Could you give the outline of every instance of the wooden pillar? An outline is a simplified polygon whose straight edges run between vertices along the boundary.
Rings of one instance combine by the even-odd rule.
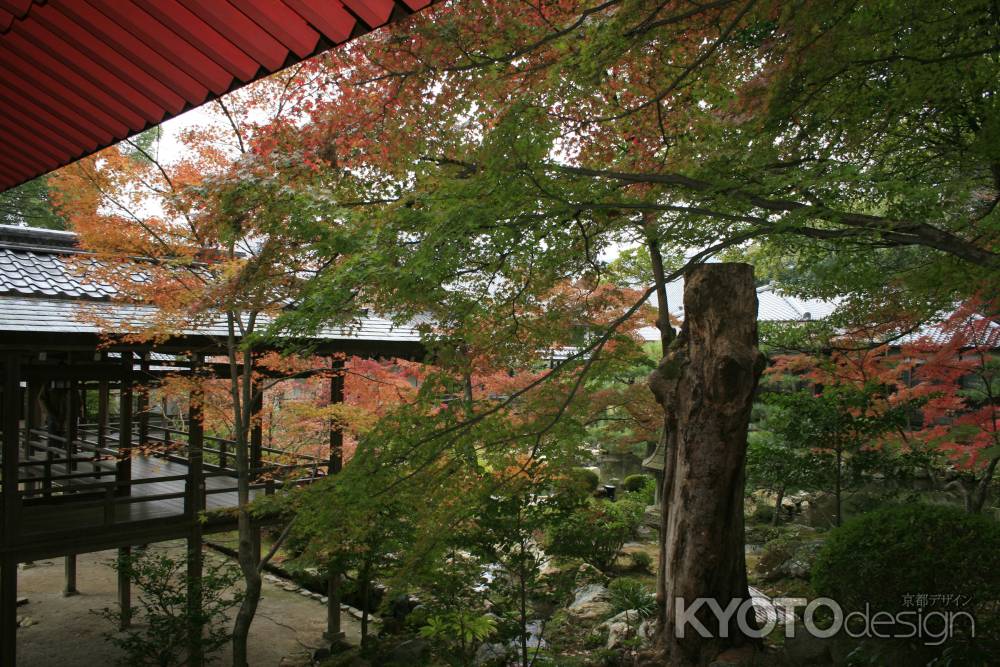
[[[119,410],[119,425],[118,460],[116,470],[116,480],[119,484],[116,490],[117,495],[131,495],[132,454],[133,432],[133,353],[129,351],[122,351],[121,364],[121,376]]]
[[[68,459],[72,459],[76,457],[77,449],[76,442],[79,436],[78,430],[80,407],[79,383],[75,380],[70,382],[67,399],[66,422],[64,430],[64,434],[66,438],[65,447],[66,454]],[[67,470],[70,472],[76,471],[77,465],[76,461],[70,461],[67,465]]]
[[[7,547],[13,544],[19,531],[20,498],[18,491],[18,465],[20,440],[19,425],[22,403],[20,387],[20,359],[16,353],[8,352],[5,356],[2,421],[3,449],[2,471],[3,475],[2,497],[3,503],[3,523],[2,540]],[[8,556],[0,562],[0,665],[7,667],[16,665],[16,635],[17,561]]]
[[[342,572],[336,571],[329,574],[327,585],[327,628],[324,634],[324,638],[330,641],[337,641],[344,638],[341,620],[341,592]],[[343,465],[343,430],[339,421],[333,421],[330,427],[330,452],[328,466],[328,474],[332,475],[341,472]],[[342,403],[344,399],[344,360],[339,357],[331,357],[331,365],[333,372],[330,382],[330,404]]]
[[[33,438],[31,434],[31,430],[42,429],[42,418],[41,395],[43,385],[42,380],[26,379],[26,388],[24,393],[26,398],[24,429],[24,445],[25,457],[30,458],[34,452],[33,446],[30,444]]]
[[[74,553],[64,557],[64,583],[63,596],[68,597],[73,596],[78,594],[77,583],[77,557]]]
[[[3,477],[2,497],[3,503],[3,541],[8,545],[18,533],[18,522],[20,514],[19,477],[18,471],[20,440],[19,426],[22,403],[22,397],[20,387],[20,360],[16,353],[8,353],[5,358],[3,393],[2,425],[3,445],[2,473]]]
[[[5,556],[0,564],[0,666],[5,667],[16,665],[17,617],[17,562],[13,557]]]
[[[252,386],[251,419],[250,444],[250,469],[251,479],[256,478],[261,472],[263,459],[262,442],[262,426],[261,417],[263,409],[263,395],[264,391],[263,384],[259,379],[254,379]]]
[[[99,451],[92,453],[95,459],[103,454],[103,450],[107,448],[107,438],[109,422],[109,404],[110,388],[108,380],[100,380],[98,384],[98,403],[97,426],[97,443]],[[99,466],[95,463],[93,467],[94,472],[99,472]],[[102,360],[105,358],[102,353]]]
[[[331,423],[329,438],[330,446],[330,454],[328,466],[328,474],[337,474],[343,467],[343,430],[338,420]],[[334,357],[330,360],[333,371],[330,382],[330,404],[342,403],[344,399],[344,360],[338,357]]]
[[[150,356],[150,352],[143,352],[140,359],[141,377],[141,383],[138,395],[138,443],[140,447],[144,447],[148,444],[150,419],[149,387],[150,380],[149,376]]]
[[[127,569],[124,564],[129,558],[131,554],[131,547],[122,547],[118,549],[118,556],[117,587],[120,616],[119,630],[124,630],[129,628],[131,624],[132,613],[131,600],[131,589]]]

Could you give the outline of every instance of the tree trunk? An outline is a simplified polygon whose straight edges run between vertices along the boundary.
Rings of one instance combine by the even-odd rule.
[[[976,514],[981,513],[989,497],[990,488],[994,474],[1000,459],[994,458],[989,463],[981,478],[973,485],[973,489],[966,506],[967,512]]]
[[[240,506],[238,518],[238,562],[244,578],[244,596],[236,615],[233,632],[233,667],[248,667],[248,639],[251,626],[255,616],[261,595],[262,581],[258,566],[260,556],[259,543],[253,539],[253,533],[259,529],[254,523],[247,506]]]
[[[777,492],[775,508],[771,523],[772,526],[777,526],[780,521],[780,514],[785,493],[784,487],[781,487]]]
[[[365,562],[359,574],[358,581],[361,588],[361,604],[362,608],[361,629],[361,648],[363,652],[368,648],[369,612],[371,580],[371,571],[368,562]]]
[[[836,527],[842,526],[842,449],[838,448],[836,452],[835,490],[835,511],[836,513],[835,522]]]
[[[664,412],[668,444],[663,490],[663,518],[660,539],[664,575],[657,595],[659,607],[658,646],[667,665],[705,665],[723,650],[748,644],[751,640],[738,626],[736,613],[721,623],[704,602],[694,615],[711,636],[702,637],[694,623],[686,622],[682,610],[697,607],[699,598],[712,598],[722,607],[749,599],[744,550],[744,470],[748,427],[754,391],[765,360],[757,348],[756,297],[752,267],[744,264],[702,264],[687,272],[684,301],[685,320],[680,334],[649,379],[649,384]]]

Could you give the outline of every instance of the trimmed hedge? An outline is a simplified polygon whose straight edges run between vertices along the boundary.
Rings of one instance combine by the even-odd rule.
[[[1000,620],[1000,523],[989,517],[969,514],[956,507],[914,504],[905,506],[889,506],[858,517],[831,532],[813,567],[812,584],[818,594],[836,600],[847,612],[866,608],[893,613],[917,610],[920,596],[929,596],[923,605],[925,612],[945,611],[967,611],[976,619],[976,638],[959,637],[938,649],[943,652],[980,653],[987,638],[996,630]],[[918,651],[922,660],[929,647],[911,645],[903,647],[906,651]],[[955,596],[960,596],[965,605],[956,607]],[[898,641],[892,650],[901,650]],[[953,602],[944,602],[948,595]]]

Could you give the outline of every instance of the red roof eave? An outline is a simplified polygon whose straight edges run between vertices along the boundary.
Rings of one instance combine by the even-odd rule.
[[[434,0],[47,0],[0,0],[0,192],[120,141],[223,94],[424,8]]]

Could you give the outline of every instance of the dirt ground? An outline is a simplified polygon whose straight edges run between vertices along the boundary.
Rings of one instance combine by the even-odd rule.
[[[78,556],[77,582],[80,595],[63,597],[63,562],[61,558],[35,562],[31,567],[20,569],[18,577],[18,596],[28,598],[28,603],[18,608],[18,615],[30,618],[33,624],[18,629],[18,665],[22,667],[112,667],[122,656],[102,635],[109,629],[109,623],[92,611],[116,605],[116,574],[108,564],[115,556],[114,550]],[[321,602],[284,589],[269,581],[265,581],[261,603],[250,635],[251,666],[307,665],[313,650],[325,644],[322,637],[326,622],[326,607]],[[342,625],[349,642],[356,645],[360,639],[360,624],[345,611],[342,615]],[[150,549],[163,549],[181,553],[181,542],[150,545]],[[228,646],[217,658],[216,664],[228,664],[230,653]],[[206,549],[206,558],[221,557]]]

